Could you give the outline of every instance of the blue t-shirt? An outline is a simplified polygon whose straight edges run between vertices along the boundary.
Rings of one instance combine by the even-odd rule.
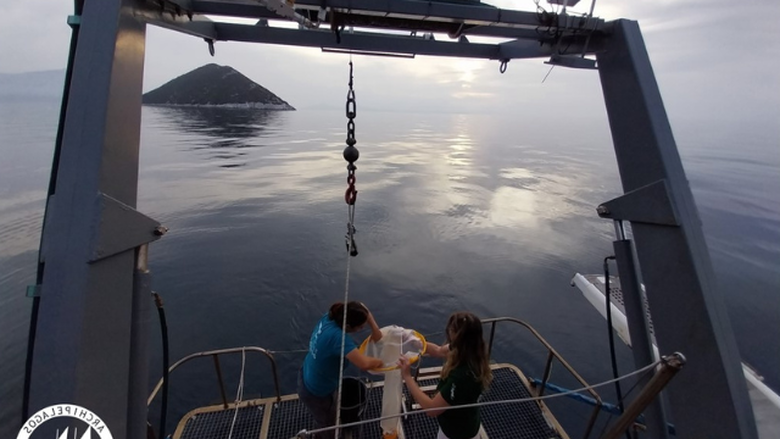
[[[310,339],[309,350],[304,361],[303,372],[303,381],[308,391],[317,396],[323,397],[332,393],[337,390],[339,382],[339,369],[341,348],[342,330],[334,321],[330,320],[326,313],[320,320],[315,327]],[[351,337],[347,335],[345,339],[345,347],[344,352],[345,356],[357,347]]]

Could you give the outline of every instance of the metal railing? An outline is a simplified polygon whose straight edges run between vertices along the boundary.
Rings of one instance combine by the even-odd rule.
[[[510,317],[496,317],[482,320],[483,325],[487,324],[491,324],[488,346],[488,355],[492,355],[492,349],[496,327],[499,322],[509,322],[517,324],[527,329],[547,350],[548,354],[541,383],[538,388],[538,396],[542,396],[548,381],[552,372],[553,361],[556,360],[580,383],[582,388],[588,388],[587,391],[596,402],[594,409],[591,415],[583,437],[586,439],[590,436],[603,403],[599,395],[590,386],[548,342],[529,324],[521,320]]]
[[[541,382],[538,386],[537,396],[542,396],[552,373],[553,363],[556,359],[562,366],[591,396],[595,402],[595,405],[583,437],[586,439],[590,436],[603,403],[600,397],[569,363],[529,324],[521,320],[510,317],[495,317],[481,320],[483,325],[490,325],[488,348],[488,354],[491,355],[497,324],[501,322],[510,322],[521,326],[528,330],[547,351],[547,357]],[[250,346],[193,353],[179,360],[168,368],[169,375],[181,365],[196,358],[212,357],[218,381],[220,395],[222,400],[223,407],[228,408],[229,404],[227,398],[219,359],[220,355],[237,354],[244,352],[256,352],[264,355],[271,363],[277,402],[281,401],[281,397],[276,362],[271,352],[259,347]],[[151,404],[163,385],[163,378],[157,384],[148,398],[147,405]]]
[[[232,348],[200,352],[191,354],[179,360],[168,368],[169,379],[172,372],[180,366],[185,363],[196,358],[208,357],[212,356],[218,381],[220,394],[224,408],[228,408],[228,403],[219,358],[220,355],[236,354],[247,352],[256,352],[264,355],[270,361],[273,374],[277,402],[281,401],[281,396],[279,388],[279,384],[276,361],[271,353],[265,349],[254,346],[248,346],[246,347]],[[150,405],[163,385],[163,379],[160,379],[147,400],[147,405]]]

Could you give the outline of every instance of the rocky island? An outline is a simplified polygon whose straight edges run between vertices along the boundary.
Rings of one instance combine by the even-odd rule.
[[[205,65],[176,78],[157,88],[143,95],[143,104],[148,105],[174,106],[225,107],[254,108],[268,110],[296,110],[292,106],[268,90],[229,66],[221,66],[213,63]]]

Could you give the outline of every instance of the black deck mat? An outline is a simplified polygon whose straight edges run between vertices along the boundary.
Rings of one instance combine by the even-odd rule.
[[[264,407],[260,406],[239,408],[237,414],[235,409],[197,414],[188,419],[181,434],[181,439],[224,439],[228,437],[235,416],[236,421],[233,427],[232,438],[259,438],[262,426]]]
[[[547,422],[539,405],[533,401],[528,402],[483,406],[480,410],[483,428],[490,439],[548,439],[561,437]],[[292,399],[276,404],[272,410],[267,439],[290,439],[303,429],[315,429],[313,419],[299,399]],[[235,411],[228,410],[192,416],[185,425],[181,439],[222,439],[227,438]],[[493,370],[493,381],[489,389],[480,399],[484,402],[527,398],[531,396],[515,370],[507,367]],[[258,439],[262,426],[263,406],[239,409],[233,434],[234,439]],[[410,414],[401,418],[406,439],[435,439],[438,429],[437,420],[424,414]],[[382,386],[369,387],[368,402],[361,419],[367,420],[380,417],[383,392]],[[374,421],[351,429],[353,439],[372,439],[381,438],[381,429],[379,421]],[[408,392],[404,387],[405,409],[411,413],[413,402]],[[436,386],[438,378],[420,380],[421,387]]]

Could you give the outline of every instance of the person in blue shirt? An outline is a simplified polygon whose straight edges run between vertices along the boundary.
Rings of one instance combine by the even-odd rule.
[[[350,301],[345,308],[342,302],[333,303],[328,313],[323,316],[315,326],[310,339],[309,348],[298,378],[298,395],[300,400],[307,408],[314,419],[317,428],[335,425],[336,415],[336,401],[340,375],[339,371],[342,339],[342,326],[346,307],[346,333],[353,333],[359,331],[367,325],[371,328],[371,337],[374,342],[379,341],[382,335],[377,324],[368,308],[360,302]],[[380,359],[367,356],[360,352],[351,336],[345,336],[344,357],[361,370],[370,370],[384,366]],[[316,436],[320,438],[333,438],[335,430]]]

